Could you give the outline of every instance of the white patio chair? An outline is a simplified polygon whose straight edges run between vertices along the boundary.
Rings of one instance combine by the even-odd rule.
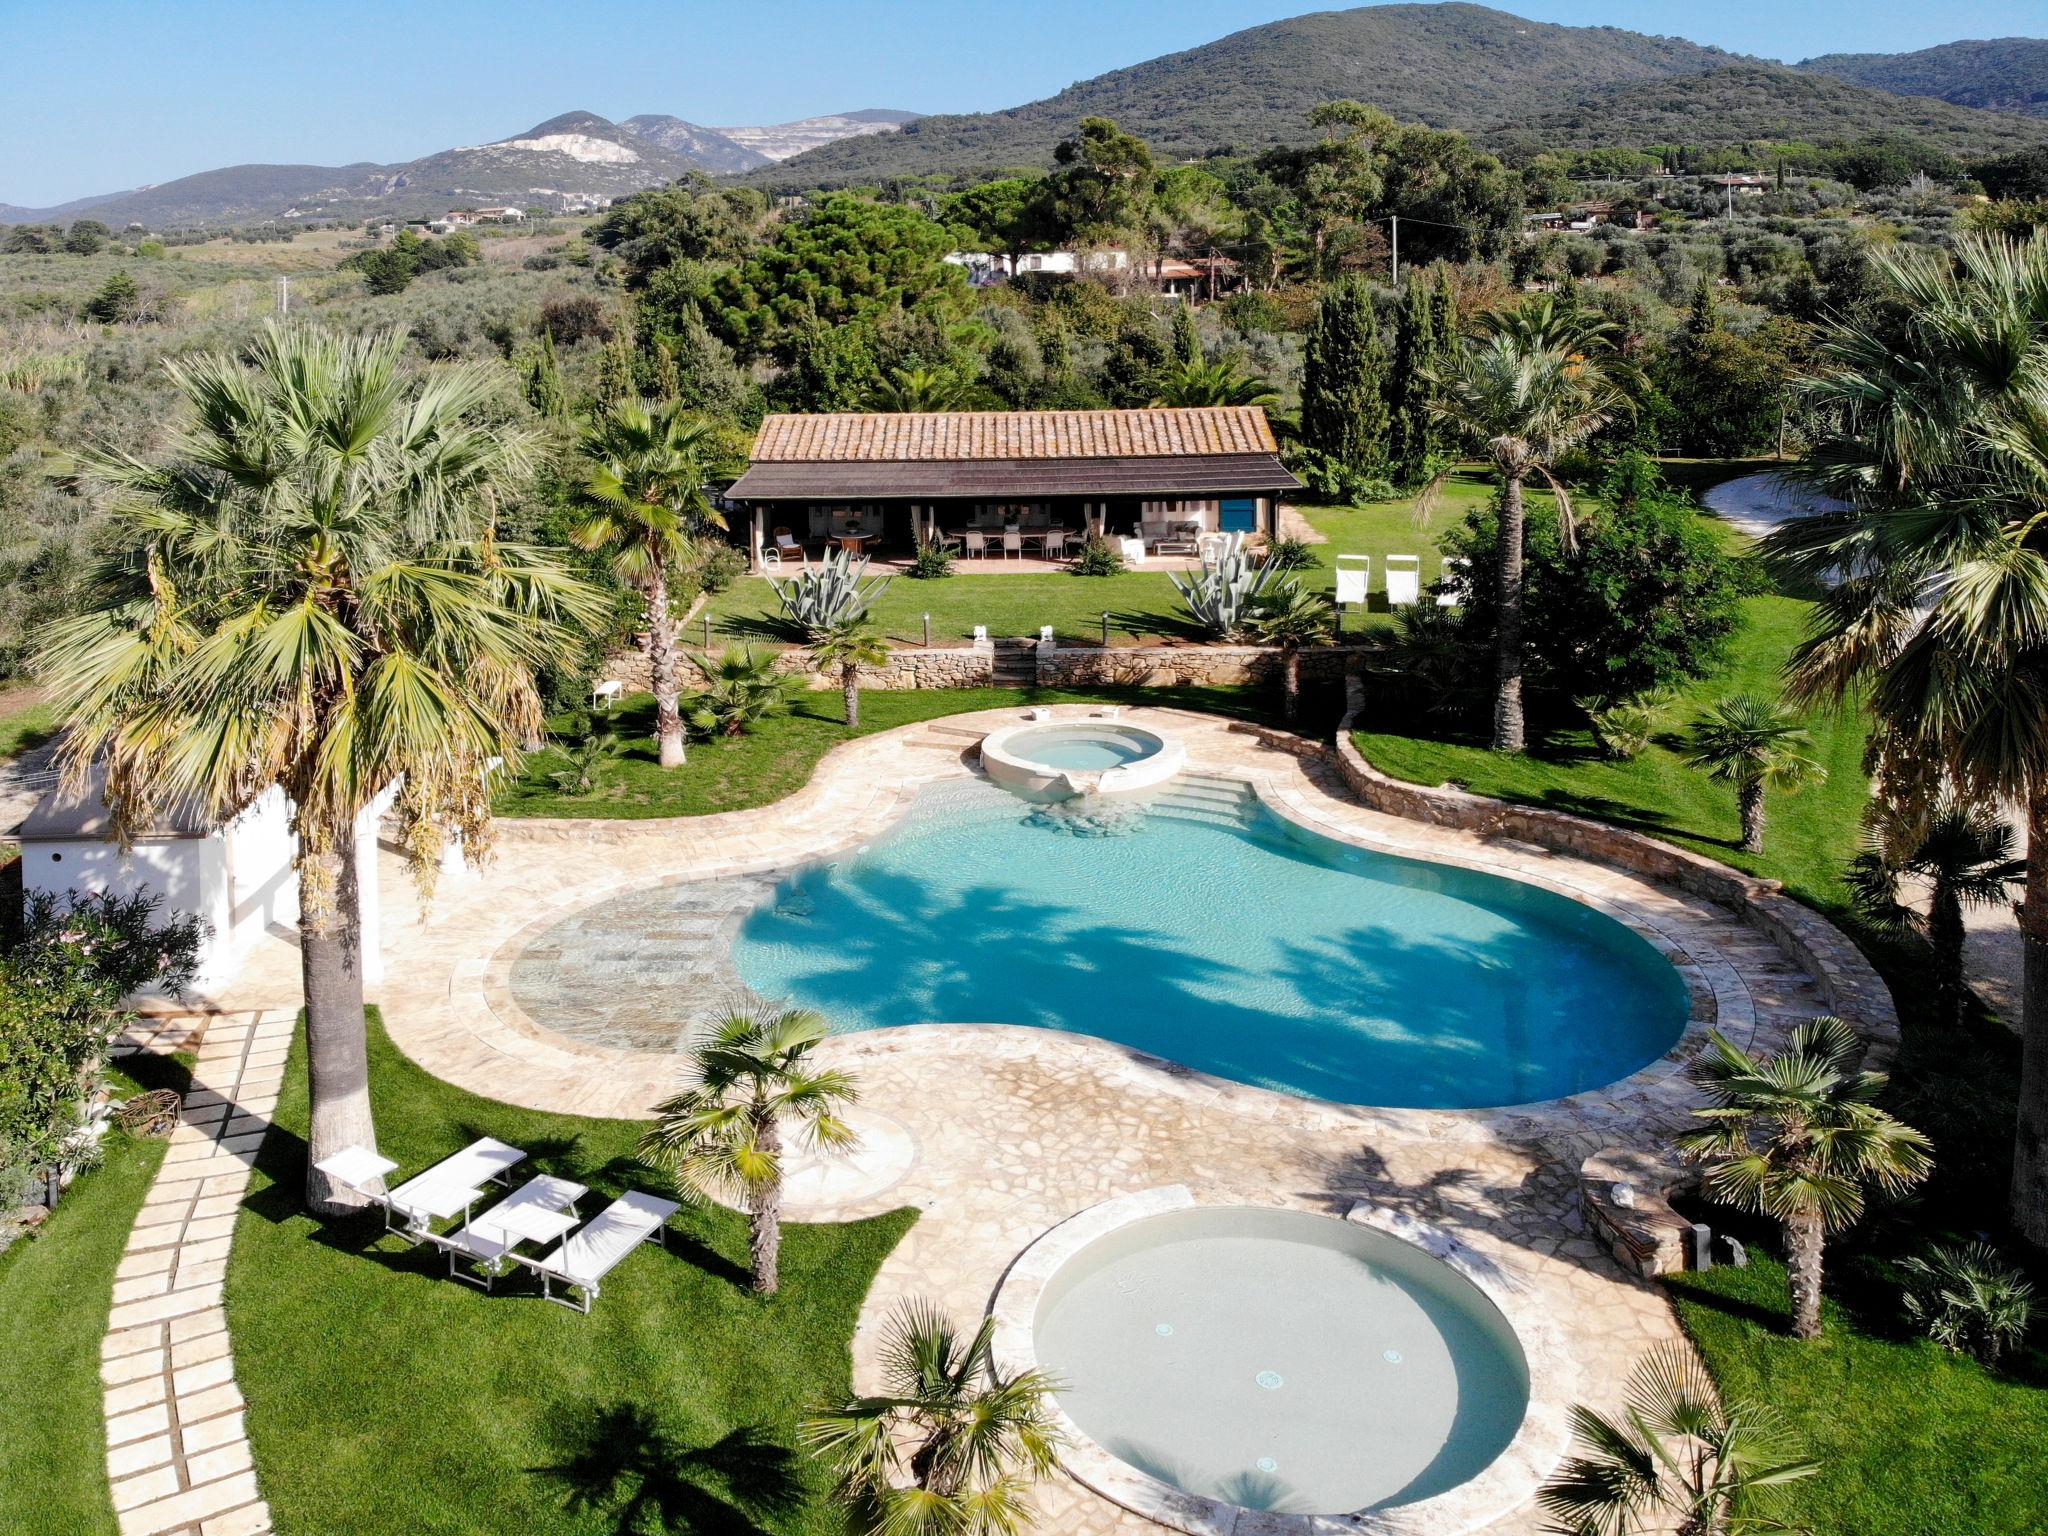
[[[987,558],[987,536],[985,532],[969,530],[963,534],[964,552],[967,556],[977,558]]]
[[[511,1170],[526,1159],[524,1151],[487,1136],[402,1184],[384,1201],[388,1217],[395,1214],[404,1220],[406,1233],[418,1241],[431,1221],[461,1213],[466,1222],[480,1186],[488,1182],[509,1183]]]
[[[1140,564],[1146,559],[1146,545],[1141,537],[1124,537],[1119,540],[1121,556],[1127,563]]]
[[[1066,529],[1048,529],[1043,536],[1043,550],[1047,559],[1061,559],[1065,558],[1068,535]]]
[[[1015,557],[1021,559],[1023,548],[1021,531],[1012,529],[1002,533],[1002,547],[1005,558]]]
[[[426,1234],[429,1241],[448,1254],[450,1277],[491,1292],[493,1280],[519,1243],[528,1237],[516,1225],[523,1210],[573,1214],[576,1201],[588,1193],[586,1186],[550,1175],[540,1175],[522,1184],[494,1206],[468,1219],[463,1226],[445,1235]],[[462,1273],[457,1266],[462,1259],[476,1266],[480,1273],[475,1276]]]
[[[1390,608],[1413,606],[1420,601],[1420,558],[1412,555],[1388,555],[1383,562],[1384,578]]]
[[[1335,583],[1335,602],[1340,605],[1366,606],[1369,600],[1370,556],[1361,554],[1339,554],[1334,557]]]
[[[605,1276],[643,1242],[659,1242],[665,1249],[666,1223],[680,1207],[677,1203],[630,1190],[533,1266],[540,1273],[545,1298],[589,1314]],[[580,1306],[567,1296],[554,1298],[550,1283],[556,1281],[583,1294]]]
[[[1441,574],[1435,599],[1435,606],[1441,609],[1462,607],[1469,582],[1469,560],[1464,558],[1446,558],[1441,563]]]

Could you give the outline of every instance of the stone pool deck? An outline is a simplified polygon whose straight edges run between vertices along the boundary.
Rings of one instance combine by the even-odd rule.
[[[1711,1024],[1763,1050],[1829,1001],[1792,957],[1733,913],[1695,894],[1540,847],[1378,814],[1359,805],[1329,757],[1208,715],[1126,709],[1125,720],[1182,736],[1193,771],[1247,782],[1270,807],[1315,830],[1365,847],[1492,871],[1573,895],[1631,925],[1678,963],[1693,993],[1693,1025],[1669,1057],[1611,1089],[1539,1106],[1483,1111],[1386,1110],[1310,1102],[1204,1076],[1100,1040],[1029,1029],[956,1023],[838,1037],[824,1054],[858,1072],[873,1155],[851,1170],[805,1172],[794,1183],[791,1215],[826,1220],[915,1205],[923,1216],[880,1273],[855,1344],[857,1373],[867,1380],[880,1318],[900,1296],[931,1295],[963,1319],[981,1314],[1014,1257],[1049,1227],[1102,1200],[1162,1185],[1185,1184],[1202,1200],[1251,1199],[1343,1215],[1361,1201],[1447,1231],[1558,1322],[1578,1397],[1611,1405],[1634,1359],[1680,1334],[1662,1295],[1617,1267],[1583,1228],[1576,1189],[1579,1161],[1605,1145],[1653,1147],[1685,1120],[1694,1096],[1681,1067]],[[426,1070],[479,1094],[563,1113],[639,1118],[682,1081],[675,1057],[568,1039],[520,1010],[509,982],[522,945],[583,907],[636,890],[700,879],[743,891],[754,877],[868,840],[902,814],[923,784],[967,775],[979,735],[1020,715],[1003,709],[930,722],[844,744],[823,761],[805,790],[771,807],[677,822],[503,822],[497,860],[484,872],[446,878],[424,920],[394,877],[385,901],[386,982],[373,990],[394,1041]],[[1160,1528],[1066,1479],[1042,1491],[1042,1529],[1085,1536]],[[281,943],[260,956],[220,1005],[248,1009],[297,1004],[296,957]],[[1542,1521],[1527,1504],[1499,1518],[1431,1527],[1534,1533]],[[1235,1520],[1233,1536],[1264,1536],[1283,1527],[1250,1514]],[[1409,1531],[1399,1512],[1335,1529]]]

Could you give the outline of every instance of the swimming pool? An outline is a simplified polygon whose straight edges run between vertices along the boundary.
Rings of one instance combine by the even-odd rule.
[[[1010,1023],[1094,1035],[1224,1077],[1298,1095],[1392,1107],[1484,1107],[1543,1101],[1610,1084],[1657,1060],[1684,1032],[1689,998],[1681,977],[1644,939],[1606,915],[1557,894],[1487,874],[1381,854],[1322,838],[1261,810],[1246,824],[1134,813],[1092,824],[1036,809],[984,783],[929,788],[903,824],[850,856],[797,873],[739,922],[729,958],[739,980],[759,995],[822,1009],[844,1030],[923,1022]]]
[[[1034,1362],[1061,1380],[1060,1407],[1081,1431],[1118,1459],[1183,1492],[1243,1507],[1298,1514],[1333,1514],[1416,1503],[1472,1480],[1513,1443],[1530,1401],[1530,1379],[1523,1347],[1499,1309],[1466,1276],[1411,1244],[1373,1228],[1302,1211],[1240,1206],[1202,1206],[1151,1215],[1096,1238],[1065,1259],[1046,1281],[1031,1315]]]
[[[1162,743],[1157,735],[1122,726],[1083,724],[1041,726],[1010,735],[1009,747],[1013,754],[1048,767],[1076,770],[1102,770],[1116,767],[1160,752]]]

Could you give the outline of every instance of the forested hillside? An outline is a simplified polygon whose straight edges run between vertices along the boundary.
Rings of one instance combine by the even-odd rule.
[[[1998,39],[1958,41],[1907,54],[1830,54],[1804,60],[1796,68],[1899,94],[1935,97],[1963,106],[2048,117],[2048,39],[2011,37]]]

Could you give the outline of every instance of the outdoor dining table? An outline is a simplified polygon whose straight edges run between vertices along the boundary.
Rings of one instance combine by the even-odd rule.
[[[843,551],[856,554],[860,553],[868,543],[873,542],[875,535],[862,533],[840,533],[833,536]]]

